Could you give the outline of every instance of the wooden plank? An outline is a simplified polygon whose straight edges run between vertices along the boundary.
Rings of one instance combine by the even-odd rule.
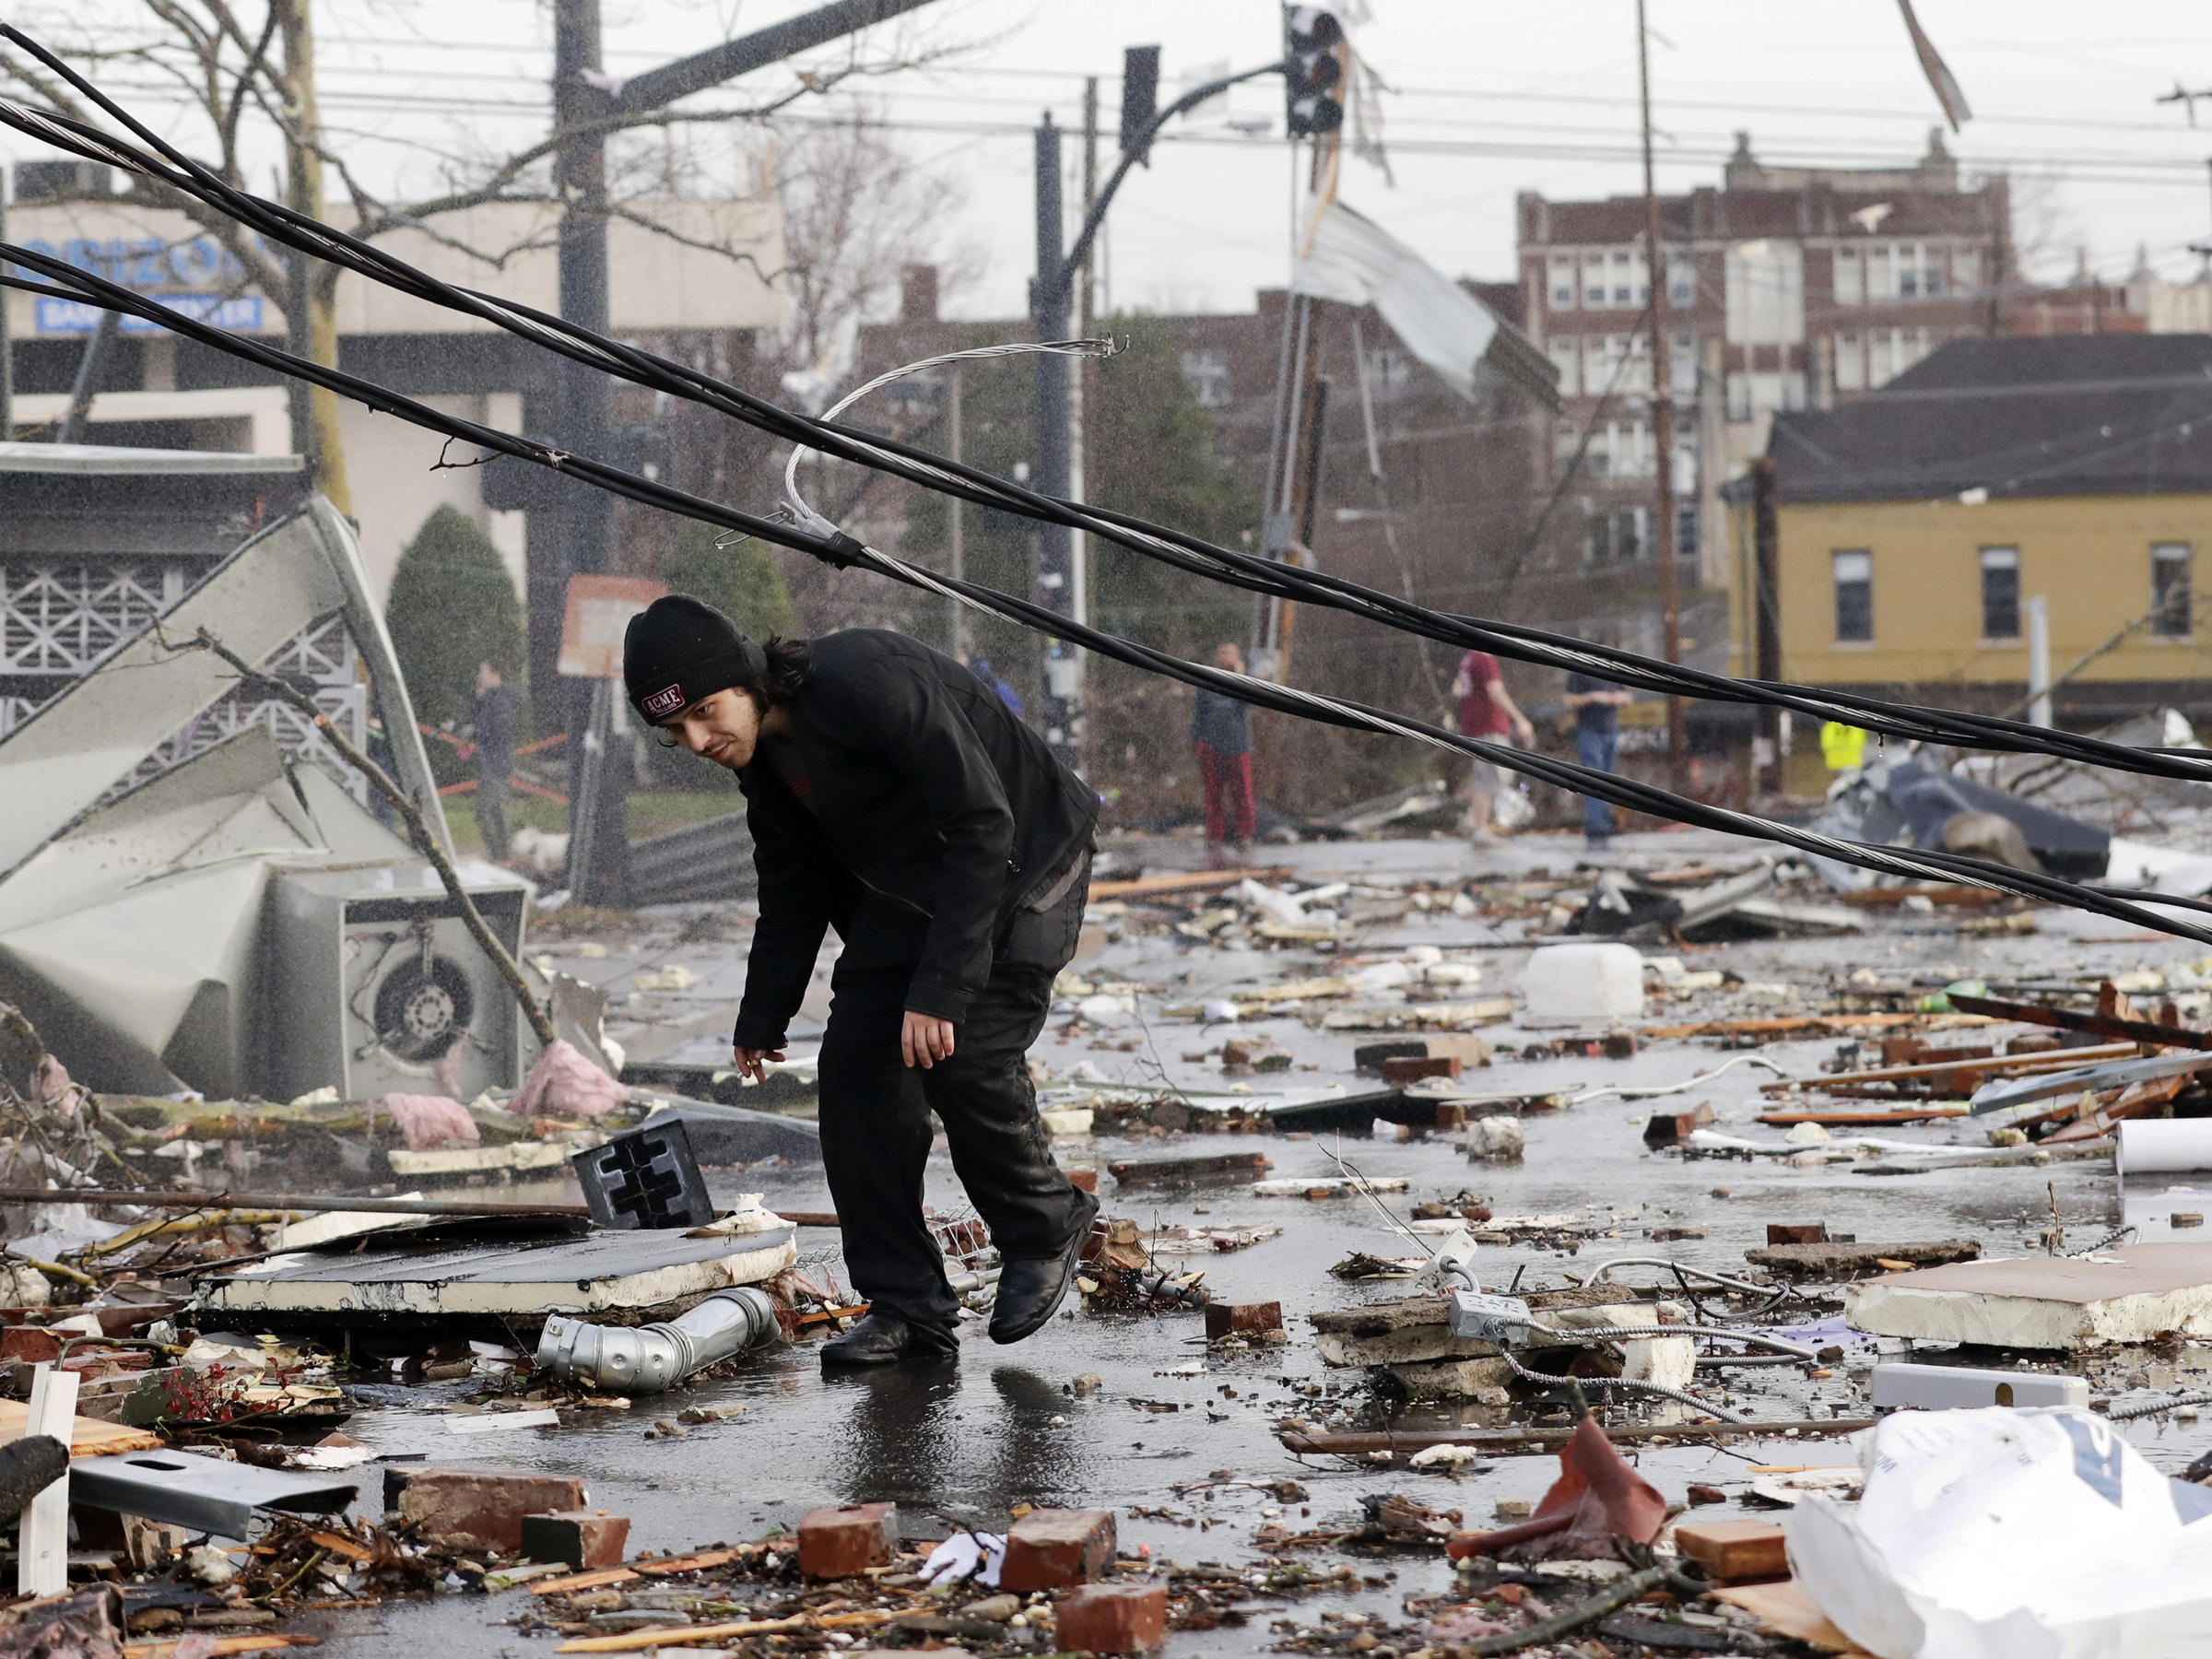
[[[160,1450],[163,1442],[159,1436],[147,1431],[78,1415],[73,1420],[69,1436],[73,1458]],[[28,1406],[22,1402],[0,1400],[0,1442],[20,1438],[27,1432]]]
[[[2168,1047],[2212,1049],[2212,1033],[2194,1031],[2179,1027],[2103,1014],[2089,1014],[2006,999],[1953,994],[1950,998],[1953,1006],[1966,1011],[1997,1018]]]
[[[1872,1659],[1830,1622],[1800,1582],[1792,1579],[1773,1583],[1735,1586],[1711,1591],[1712,1597],[1748,1612],[1767,1630],[1847,1659]]]
[[[1179,873],[1124,880],[1092,881],[1087,894],[1089,901],[1206,893],[1234,886],[1248,878],[1262,881],[1280,881],[1294,874],[1288,866]]]
[[[198,1647],[197,1651],[205,1655],[220,1656],[277,1651],[296,1646],[310,1647],[321,1645],[322,1637],[307,1634],[271,1633],[216,1638],[211,1644]],[[124,1643],[122,1650],[127,1659],[171,1659],[180,1646],[180,1639]]]
[[[1755,1120],[1760,1124],[1783,1126],[1810,1123],[1827,1126],[1869,1126],[1908,1124],[1932,1120],[1971,1115],[1971,1108],[1964,1103],[1935,1103],[1882,1111],[1827,1110],[1811,1108],[1761,1113]]]
[[[1865,1029],[1881,1029],[1924,1022],[1947,1021],[1941,1029],[1958,1029],[1963,1025],[1987,1023],[1979,1019],[1949,1020],[1947,1017],[1933,1017],[1913,1013],[1868,1013],[1853,1015],[1812,1015],[1755,1018],[1709,1020],[1673,1025],[1639,1028],[1639,1035],[1654,1040],[1696,1036],[1774,1035],[1795,1030],[1841,1031]]]
[[[648,1561],[641,1560],[629,1563],[637,1573],[653,1576],[667,1575],[703,1570],[726,1564],[738,1559],[743,1552],[734,1548],[701,1552],[683,1557]]]
[[[1572,1429],[1536,1429],[1493,1431],[1464,1429],[1392,1431],[1279,1431],[1277,1440],[1294,1454],[1366,1456],[1377,1452],[1409,1454],[1436,1445],[1453,1444],[1497,1452],[1555,1450],[1573,1434]],[[1719,1421],[1680,1425],[1617,1427],[1606,1430],[1608,1438],[1617,1443],[1694,1440],[1712,1435],[1725,1438],[1780,1437],[1794,1430],[1800,1436],[1848,1434],[1874,1426],[1876,1419],[1786,1419],[1748,1425]]]
[[[532,1594],[542,1596],[569,1594],[608,1586],[635,1580],[640,1575],[628,1566],[591,1571],[531,1584]]]
[[[1760,1085],[1760,1093],[1776,1094],[1808,1088],[1830,1089],[1873,1082],[1932,1080],[1940,1076],[2007,1075],[2069,1069],[2110,1060],[2134,1057],[2139,1050],[2136,1043],[2128,1042],[1981,1060],[1876,1067]]]
[[[37,1493],[22,1510],[18,1526],[18,1594],[43,1597],[65,1594],[68,1579],[69,1481],[65,1474]],[[42,1361],[33,1369],[29,1400],[24,1411],[24,1427],[9,1439],[44,1434],[59,1441],[70,1441],[81,1376]]]
[[[794,1632],[811,1628],[809,1619],[803,1616],[779,1620],[752,1620],[708,1625],[675,1625],[618,1633],[603,1637],[571,1639],[555,1651],[561,1653],[607,1653],[638,1651],[649,1648],[723,1642],[735,1638]]]
[[[2007,894],[1983,888],[1956,885],[1875,888],[1846,891],[1836,896],[1843,903],[1863,908],[1884,908],[1902,905],[1909,897],[1924,897],[1937,906],[1959,906],[1980,907],[1998,903],[2007,898]]]

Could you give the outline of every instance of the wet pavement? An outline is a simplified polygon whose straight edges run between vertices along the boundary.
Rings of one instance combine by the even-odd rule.
[[[547,1469],[582,1476],[593,1505],[631,1517],[630,1549],[668,1550],[753,1537],[818,1505],[896,1500],[910,1536],[1004,1523],[1017,1502],[1114,1509],[1125,1554],[1147,1547],[1156,1560],[1252,1565],[1257,1528],[1350,1526],[1364,1495],[1394,1490],[1487,1525],[1499,1500],[1539,1498],[1558,1469],[1550,1454],[1505,1456],[1451,1476],[1289,1456],[1273,1425],[1292,1413],[1332,1427],[1388,1427],[1393,1409],[1369,1397],[1359,1373],[1324,1368],[1312,1348],[1311,1313],[1408,1293],[1405,1281],[1342,1282],[1325,1270],[1350,1253],[1406,1258],[1424,1249],[1364,1199],[1255,1198],[1247,1188],[1118,1197],[1103,1166],[1119,1159],[1265,1151],[1277,1176],[1335,1176],[1340,1158],[1369,1177],[1405,1176],[1411,1189],[1382,1201],[1400,1218],[1413,1203],[1471,1192],[1501,1216],[1572,1212],[1611,1224],[1572,1253],[1535,1245],[1482,1247],[1475,1269],[1485,1286],[1555,1287],[1612,1257],[1656,1257],[1736,1273],[1771,1222],[1820,1221],[1865,1241],[1972,1237],[1992,1255],[2029,1253],[2055,1210],[2070,1249],[2093,1243],[2120,1220],[2107,1160],[1888,1176],[1645,1150],[1640,1126],[1651,1105],[1607,1097],[1527,1120],[1520,1164],[1471,1162],[1450,1140],[1221,1135],[1062,1138],[1063,1163],[1098,1166],[1107,1211],[1150,1225],[1282,1226],[1280,1237],[1212,1258],[1182,1258],[1221,1300],[1282,1303],[1288,1347],[1209,1358],[1199,1314],[1064,1314],[1026,1344],[1001,1349],[976,1330],[956,1362],[935,1368],[825,1377],[809,1345],[764,1356],[732,1379],[636,1402],[631,1409],[566,1412],[560,1428],[457,1438],[423,1409],[366,1410],[347,1430],[388,1455],[484,1468]],[[2196,947],[2072,918],[2031,935],[1978,939],[1938,921],[1877,924],[1865,938],[1756,941],[1687,952],[1690,968],[1728,967],[1748,982],[1806,987],[1806,1007],[1826,1007],[1819,987],[1862,965],[1883,976],[2075,977],[2197,959]],[[1103,1030],[1055,1020],[1036,1057],[1058,1075],[1086,1061],[1109,1078],[1221,1089],[1218,1066],[1182,1059],[1222,1037],[1158,1012],[1230,983],[1332,971],[1312,951],[1217,951],[1157,935],[1124,938],[1081,963],[1083,974],[1156,985],[1133,1016]],[[1266,1652],[1278,1618],[1311,1626],[1324,1610],[1402,1616],[1401,1599],[1451,1582],[1441,1555],[1304,1551],[1321,1571],[1349,1565],[1357,1577],[1289,1604],[1252,1597],[1249,1624],[1172,1637],[1171,1654]],[[503,1625],[527,1594],[454,1595],[332,1615],[330,1651],[369,1656],[551,1651]],[[1582,855],[1579,838],[1527,837],[1477,853],[1448,841],[1367,842],[1268,850],[1304,880],[1569,869]],[[1630,1060],[1502,1060],[1462,1082],[1503,1091],[1679,1083],[1736,1056],[1695,1040],[1649,1043]],[[1645,1446],[1633,1461],[1672,1500],[1696,1481],[1731,1494],[1700,1518],[1741,1514],[1750,1463],[1848,1463],[1846,1441]],[[1845,1372],[1818,1384],[1787,1366],[1731,1372],[1724,1394],[1745,1414],[1775,1420],[1859,1414]],[[1524,957],[1492,924],[1420,915],[1359,935],[1361,955],[1417,944],[1491,946],[1477,996],[1510,992]],[[1352,1087],[1353,1032],[1323,1032],[1292,1017],[1243,1023],[1288,1049],[1299,1070],[1252,1084]],[[1718,1128],[1769,1142],[1782,1133],[1749,1124],[1764,1070],[1739,1065],[1657,1108],[1712,1103]],[[818,1169],[711,1171],[716,1198],[759,1190],[772,1208],[828,1209]],[[2212,1445],[2212,1427],[2152,1418],[2127,1429],[2159,1467],[2174,1472]],[[726,999],[743,943],[706,938],[650,956],[694,962]],[[1727,854],[1722,837],[1620,837],[1615,861]],[[1811,1074],[1836,1048],[1831,1040],[1773,1043],[1758,1052],[1791,1073]],[[663,1439],[646,1432],[685,1406],[740,1406],[745,1415]],[[2158,1387],[2212,1365],[2212,1351],[2186,1347],[2136,1374]],[[1899,1139],[1983,1145],[1978,1130],[1944,1124],[1883,1132]],[[1402,1422],[1503,1422],[1496,1407],[1415,1408]],[[940,1150],[930,1171],[931,1202],[954,1214],[966,1206]],[[841,1270],[834,1230],[802,1231],[802,1262]],[[1684,1018],[1788,1011],[1705,1000],[1681,1006]],[[1288,1510],[1262,1485],[1299,1480],[1311,1499]],[[1152,868],[1195,862],[1184,842],[1147,855]],[[1654,1242],[1652,1229],[1702,1225],[1707,1237]],[[1517,1047],[1535,1035],[1492,1025],[1484,1038]],[[1103,1380],[1095,1396],[1077,1397],[1072,1382],[1088,1371]],[[1663,1283],[1655,1269],[1625,1268],[1630,1283]],[[1655,999],[1645,1023],[1671,1018]]]

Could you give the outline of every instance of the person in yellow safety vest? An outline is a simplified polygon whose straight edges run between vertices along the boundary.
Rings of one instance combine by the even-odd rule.
[[[1833,773],[1862,767],[1868,733],[1862,729],[1832,721],[1822,724],[1819,733],[1821,748],[1828,770]]]

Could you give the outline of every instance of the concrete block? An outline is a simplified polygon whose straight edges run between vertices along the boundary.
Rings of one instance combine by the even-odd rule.
[[[1024,1593],[1083,1583],[1097,1577],[1112,1560],[1116,1541],[1115,1521],[1111,1512],[1037,1509],[1015,1524],[1010,1530],[999,1583],[1004,1590]]]
[[[531,1514],[584,1509],[588,1503],[583,1482],[574,1477],[506,1473],[448,1468],[386,1467],[383,1505],[423,1535],[465,1535],[480,1547],[503,1553],[520,1552],[524,1517]]]
[[[1701,1564],[1712,1578],[1731,1581],[1787,1576],[1790,1571],[1783,1526],[1766,1522],[1741,1520],[1677,1524],[1674,1535],[1681,1553]]]
[[[1264,1335],[1282,1328],[1282,1314],[1279,1300],[1257,1303],[1233,1304],[1219,1302],[1208,1303],[1204,1310],[1207,1341],[1218,1341],[1232,1335]]]
[[[1055,1644],[1061,1651],[1137,1655],[1163,1645],[1167,1632],[1167,1590],[1163,1584],[1087,1584],[1055,1605]]]
[[[1689,1389],[1695,1376],[1695,1342],[1688,1336],[1626,1340],[1621,1345],[1623,1359],[1622,1378],[1680,1390]]]
[[[619,1566],[624,1559],[629,1518],[594,1511],[570,1511],[525,1515],[522,1524],[522,1554],[534,1562],[564,1561],[578,1571],[591,1571]]]
[[[2212,1337],[2212,1243],[2159,1243],[2125,1246],[2082,1257],[2028,1257],[1945,1265],[1865,1281],[1846,1288],[1845,1313],[1853,1327],[1871,1334],[2021,1348],[2060,1350],[2159,1340],[2164,1334]]]
[[[804,1577],[818,1579],[842,1578],[859,1573],[868,1568],[888,1565],[895,1555],[898,1539],[897,1506],[884,1502],[814,1510],[803,1519],[798,1529],[800,1570]]]
[[[1928,1241],[1857,1243],[1841,1241],[1815,1243],[1786,1243],[1746,1250],[1746,1258],[1753,1265],[1791,1277],[1837,1279],[1894,1270],[1882,1264],[1900,1261],[1917,1267],[1973,1261],[1982,1253],[1979,1242],[1970,1240],[1942,1240]]]
[[[1505,1404],[1510,1397],[1505,1391],[1512,1377],[1512,1369],[1503,1358],[1480,1358],[1394,1364],[1385,1368],[1406,1399],[1410,1401],[1472,1400],[1486,1404]]]
[[[2085,1377],[2044,1372],[1902,1363],[1877,1364],[1871,1374],[1871,1403],[1877,1413],[1896,1409],[1967,1409],[1999,1406],[2027,1407],[2069,1406],[2088,1408],[2090,1389]]]
[[[1524,1129],[1518,1118],[1502,1115],[1490,1115],[1473,1121],[1468,1126],[1465,1146],[1469,1159],[1489,1161],[1518,1161],[1524,1155],[1525,1147]]]

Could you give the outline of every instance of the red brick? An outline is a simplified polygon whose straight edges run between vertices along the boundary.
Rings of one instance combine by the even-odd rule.
[[[1714,1120],[1712,1105],[1708,1102],[1701,1102],[1688,1112],[1655,1113],[1647,1119],[1642,1138],[1647,1146],[1668,1145],[1686,1137],[1698,1128],[1710,1125]]]
[[[571,1511],[526,1515],[522,1522],[522,1553],[534,1562],[564,1561],[580,1571],[619,1566],[624,1559],[629,1518],[594,1511]]]
[[[1465,1106],[1459,1101],[1440,1101],[1436,1103],[1434,1127],[1441,1130],[1464,1128],[1468,1121]]]
[[[1675,1535],[1681,1553],[1700,1562],[1712,1578],[1730,1581],[1786,1576],[1790,1572],[1783,1527],[1770,1523],[1747,1520],[1677,1524]]]
[[[1095,1168],[1068,1170],[1064,1171],[1072,1185],[1084,1192],[1095,1194],[1098,1189],[1098,1172]]]
[[[802,1520],[798,1532],[800,1568],[804,1577],[834,1580],[857,1574],[868,1568],[888,1565],[895,1555],[898,1537],[897,1506],[885,1502],[814,1510]]]
[[[1816,1244],[1829,1241],[1825,1223],[1806,1224],[1766,1224],[1766,1241],[1769,1246],[1786,1244]]]
[[[1007,1591],[1029,1592],[1083,1583],[1098,1576],[1112,1559],[1116,1542],[1115,1522],[1111,1512],[1038,1509],[1024,1517],[1010,1529],[999,1584]]]
[[[400,1514],[402,1522],[424,1535],[465,1535],[481,1547],[506,1554],[520,1551],[524,1515],[583,1509],[587,1502],[584,1484],[578,1477],[424,1467],[409,1468],[386,1467],[384,1507]]]
[[[1385,1085],[1401,1086],[1432,1077],[1457,1078],[1461,1074],[1463,1061],[1456,1054],[1444,1056],[1394,1057],[1382,1061],[1380,1071]]]
[[[1277,1300],[1261,1303],[1237,1304],[1212,1301],[1205,1307],[1206,1334],[1208,1341],[1218,1341],[1233,1335],[1264,1335],[1282,1328],[1281,1306]]]
[[[1054,1645],[1061,1650],[1113,1654],[1138,1654],[1163,1645],[1167,1630],[1167,1592],[1165,1586],[1142,1584],[1092,1584],[1081,1588],[1056,1603]]]
[[[50,1362],[59,1358],[64,1335],[40,1325],[8,1325],[0,1328],[0,1360],[32,1363]]]

